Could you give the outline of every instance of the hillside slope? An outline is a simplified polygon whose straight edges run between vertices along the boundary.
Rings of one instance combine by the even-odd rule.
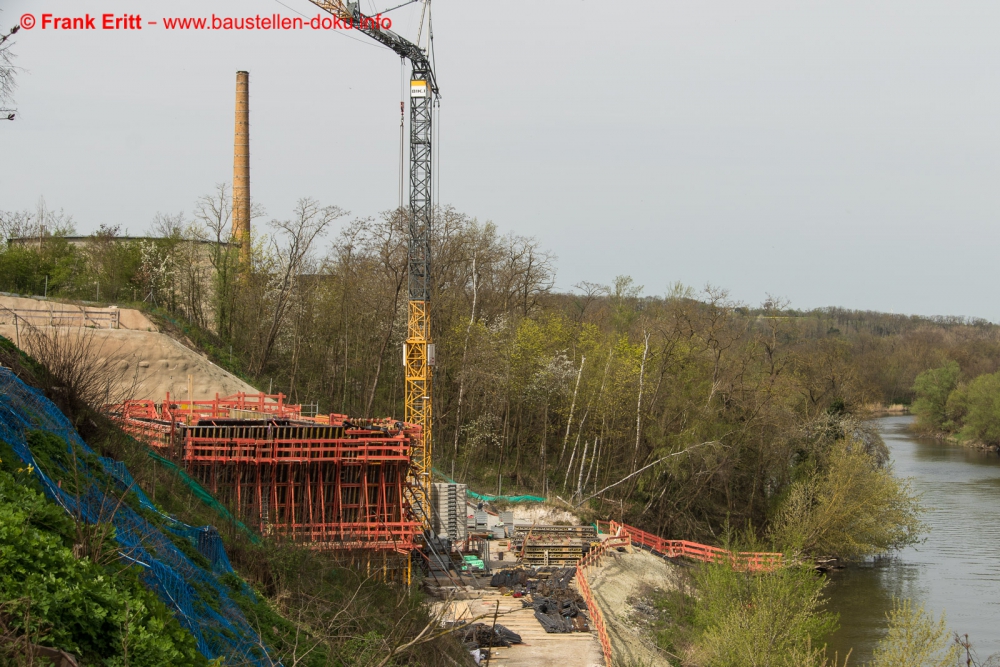
[[[58,646],[84,657],[83,665],[203,665],[207,657],[225,657],[225,664],[295,664],[311,667],[351,665],[469,665],[469,655],[451,634],[441,632],[423,604],[418,582],[411,587],[383,583],[336,560],[333,554],[254,536],[208,493],[171,463],[159,459],[80,400],[79,393],[0,336],[0,464],[0,646],[22,651],[26,645]],[[81,615],[100,623],[82,623]]]
[[[193,399],[207,399],[242,392],[257,393],[257,389],[209,360],[207,355],[185,344],[171,327],[160,327],[140,311],[132,309],[90,308],[71,303],[0,295],[0,335],[18,343],[25,352],[43,359],[55,349],[58,356],[77,355],[83,357],[108,378],[108,394],[116,401],[129,398],[161,401],[168,393],[179,399],[188,399],[188,375],[192,378]],[[120,328],[106,328],[103,317],[113,312]],[[12,321],[17,314],[17,325]]]
[[[63,414],[37,390],[25,384],[8,368],[0,368],[0,439],[4,444],[4,503],[1,571],[20,574],[0,583],[3,602],[18,608],[26,596],[35,602],[21,615],[42,614],[35,622],[11,620],[11,631],[33,634],[34,642],[78,652],[95,664],[112,664],[110,657],[127,655],[129,642],[146,648],[152,664],[200,664],[200,656],[261,665],[270,664],[261,637],[254,631],[232,594],[256,600],[254,594],[235,576],[215,528],[189,526],[162,512],[136,484],[124,464],[96,454],[82,439]],[[159,647],[152,630],[166,631],[176,637],[169,648]],[[63,618],[75,607],[91,608],[74,623]],[[33,532],[17,531],[18,521],[36,524]],[[154,597],[141,593],[140,582]],[[54,526],[46,535],[46,522]]]

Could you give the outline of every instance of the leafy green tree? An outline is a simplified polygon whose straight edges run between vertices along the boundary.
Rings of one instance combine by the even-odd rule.
[[[886,553],[916,541],[921,529],[919,500],[907,481],[896,477],[890,465],[880,466],[876,456],[857,439],[841,439],[833,445],[813,471],[793,484],[775,519],[773,533],[775,540],[782,547],[812,555],[837,556],[847,560]]]
[[[924,371],[917,376],[913,388],[916,398],[911,408],[918,418],[918,424],[923,428],[935,430],[943,429],[947,420],[947,403],[949,395],[956,388],[961,371],[958,363],[954,361],[949,361],[941,367]]]
[[[949,401],[950,408],[956,413],[963,413],[959,435],[961,439],[978,441],[992,445],[1000,444],[1000,373],[981,375],[968,383],[967,387],[955,390]]]
[[[826,580],[808,567],[789,567],[758,574],[737,571],[724,563],[700,566],[695,575],[698,598],[694,614],[694,625],[705,628],[696,641],[692,652],[695,663],[707,667],[810,667],[825,664],[823,642],[837,627],[837,615],[823,610],[822,590]]]
[[[888,634],[877,644],[872,662],[868,663],[866,667],[952,667],[958,663],[961,656],[961,647],[953,641],[946,626],[944,614],[938,620],[925,612],[922,606],[914,608],[910,600],[906,599],[902,601],[894,601],[894,608],[886,614],[889,624]]]

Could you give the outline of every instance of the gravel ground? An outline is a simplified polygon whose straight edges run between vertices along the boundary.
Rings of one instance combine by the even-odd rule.
[[[672,664],[668,656],[657,649],[652,638],[646,634],[643,617],[652,608],[647,597],[653,590],[666,591],[676,588],[678,578],[675,567],[663,559],[637,548],[633,553],[612,552],[589,580],[592,591],[605,616],[616,664],[655,667],[668,667]]]

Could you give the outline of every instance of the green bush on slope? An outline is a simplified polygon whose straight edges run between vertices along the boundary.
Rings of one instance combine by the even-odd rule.
[[[65,649],[81,657],[85,663],[109,666],[205,665],[208,661],[197,651],[193,636],[183,629],[164,604],[138,580],[137,566],[123,567],[118,560],[105,567],[85,558],[76,558],[68,544],[73,542],[74,523],[64,511],[11,473],[15,463],[6,456],[0,474],[0,608],[7,620],[6,625],[18,633],[25,633],[33,643]]]

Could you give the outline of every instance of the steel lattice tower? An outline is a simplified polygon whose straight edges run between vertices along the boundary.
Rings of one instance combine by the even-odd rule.
[[[430,333],[431,249],[433,206],[432,199],[432,111],[434,99],[439,92],[427,50],[419,47],[420,35],[415,44],[379,24],[378,19],[361,14],[359,3],[340,0],[309,0],[315,5],[343,20],[351,22],[352,27],[391,49],[401,57],[410,61],[412,68],[410,92],[410,171],[408,285],[409,294],[407,339],[404,350],[405,374],[405,421],[420,428],[412,449],[412,471],[406,488],[414,517],[430,529],[430,505],[428,501],[432,468],[432,367],[434,363],[434,350]],[[428,48],[432,38],[430,33],[429,0],[424,0],[420,23],[421,32],[427,17]]]
[[[408,328],[405,352],[405,421],[421,427],[420,445],[413,448],[413,478],[411,485],[411,503],[418,518],[426,523],[431,515],[428,497],[431,479],[433,402],[432,397],[432,381],[433,347],[431,342],[430,321],[432,204],[432,115],[433,93],[430,84],[430,72],[414,63],[411,79],[410,109],[410,203],[408,273],[409,302],[408,307]]]

